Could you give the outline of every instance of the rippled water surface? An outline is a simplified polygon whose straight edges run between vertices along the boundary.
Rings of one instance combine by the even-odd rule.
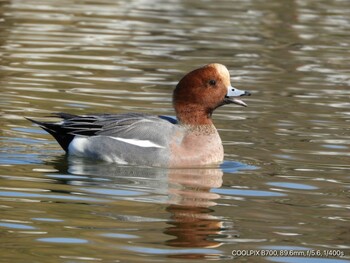
[[[299,0],[271,1],[146,1],[142,0],[116,1],[108,0],[92,1],[0,0],[0,53],[1,117],[0,204],[1,262],[180,262],[202,262],[206,260],[245,262],[350,262],[350,216],[349,193],[350,183],[350,2],[346,0],[303,1]],[[167,169],[124,166],[65,158],[62,150],[50,136],[24,119],[24,116],[38,118],[61,111],[79,114],[95,112],[99,113],[146,112],[155,114],[174,115],[171,100],[172,89],[185,72],[211,62],[223,63],[230,69],[233,86],[252,91],[253,96],[246,99],[248,108],[230,105],[218,109],[213,117],[224,143],[225,161],[220,168],[180,169]],[[235,257],[234,253],[251,251],[280,252],[270,257],[254,256]],[[311,258],[300,251],[315,252]],[[280,251],[295,252],[288,256]]]

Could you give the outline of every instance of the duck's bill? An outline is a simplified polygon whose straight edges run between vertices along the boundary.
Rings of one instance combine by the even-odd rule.
[[[250,92],[237,89],[231,86],[229,86],[228,89],[228,91],[225,97],[225,102],[229,104],[233,103],[234,104],[240,105],[246,107],[247,107],[247,104],[241,100],[236,97],[246,96],[250,96],[251,94]]]

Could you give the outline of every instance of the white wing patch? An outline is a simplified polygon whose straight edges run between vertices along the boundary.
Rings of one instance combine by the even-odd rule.
[[[148,147],[161,148],[165,148],[165,147],[152,142],[150,140],[146,140],[130,139],[123,138],[117,137],[109,137],[111,138],[120,141],[137,146],[142,147]]]

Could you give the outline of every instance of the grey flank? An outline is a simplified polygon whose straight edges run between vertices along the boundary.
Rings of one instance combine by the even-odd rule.
[[[117,114],[85,115],[73,115],[62,113],[58,113],[53,115],[65,120],[59,123],[49,123],[34,121],[54,136],[61,146],[68,145],[76,136],[80,137],[89,138],[89,142],[84,149],[85,154],[94,159],[113,161],[119,160],[131,164],[161,166],[168,166],[170,154],[169,142],[174,134],[183,134],[183,128],[174,124],[167,118],[151,115],[137,113]],[[138,146],[115,138],[129,139],[134,140],[148,141],[151,143],[146,147]],[[68,154],[68,147],[63,147]]]

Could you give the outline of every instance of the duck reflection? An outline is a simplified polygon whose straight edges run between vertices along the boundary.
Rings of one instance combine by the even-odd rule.
[[[170,169],[143,167],[122,166],[114,164],[100,163],[95,163],[80,159],[73,159],[69,158],[67,168],[63,167],[58,168],[59,170],[66,169],[70,174],[100,179],[97,181],[89,181],[88,184],[97,185],[100,187],[117,188],[123,190],[129,190],[140,191],[148,195],[135,195],[131,197],[133,201],[160,203],[167,205],[166,210],[170,215],[167,225],[163,230],[163,233],[172,237],[163,242],[168,246],[180,248],[212,248],[220,246],[220,242],[215,240],[216,236],[223,238],[223,224],[222,219],[215,215],[214,207],[218,204],[216,202],[220,197],[220,195],[212,192],[211,189],[221,187],[222,183],[223,171],[219,168],[175,169]],[[189,252],[186,256],[182,253],[168,256],[175,257],[200,258],[209,254],[197,252],[193,253]],[[62,165],[66,162],[58,162]],[[83,180],[79,184],[83,184]]]
[[[215,200],[219,199],[220,195],[211,192],[211,188],[221,188],[223,172],[217,168],[212,168],[208,169],[193,169],[169,170],[169,181],[173,184],[169,188],[169,192],[171,203],[166,209],[171,215],[171,221],[167,224],[171,225],[165,229],[164,233],[176,237],[167,241],[166,244],[170,246],[181,247],[216,247],[221,244],[215,241],[213,237],[219,234],[222,229],[222,223],[217,216],[211,215],[214,211],[209,208],[216,205]]]
[[[210,248],[217,247],[222,244],[215,241],[214,237],[218,235],[222,229],[222,222],[216,217],[209,214],[213,211],[212,210],[201,207],[182,206],[170,205],[167,210],[171,213],[171,217],[172,221],[168,223],[172,226],[166,228],[164,232],[166,234],[174,236],[176,238],[171,239],[166,242],[167,245],[177,247],[183,247]]]

